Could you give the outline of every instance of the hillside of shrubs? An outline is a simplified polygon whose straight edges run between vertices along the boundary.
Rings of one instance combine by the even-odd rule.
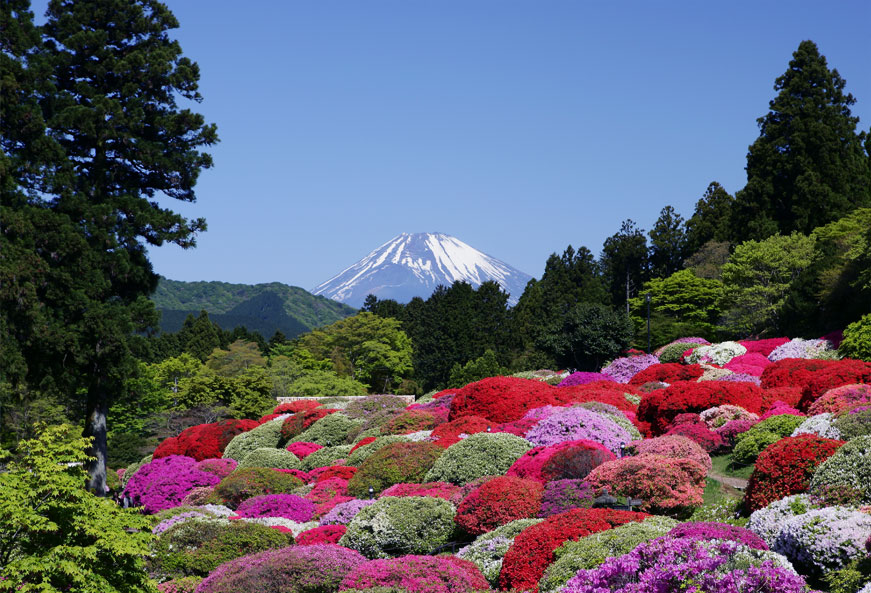
[[[811,340],[783,338],[711,344],[701,338],[683,337],[649,354],[628,353],[595,372],[538,372],[534,378],[495,376],[424,396],[411,405],[392,395],[361,396],[327,407],[313,398],[281,404],[264,417],[198,424],[162,441],[151,455],[111,474],[110,482],[134,507],[148,519],[148,550],[138,560],[161,593],[358,591],[448,593],[490,590],[580,593],[668,591],[804,592],[814,590],[848,593],[871,592],[871,381],[871,362],[838,357],[839,336]],[[743,490],[726,489],[721,482],[743,470],[750,475]]]

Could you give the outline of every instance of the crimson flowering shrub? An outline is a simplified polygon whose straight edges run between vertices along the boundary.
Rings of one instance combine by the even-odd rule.
[[[739,343],[746,348],[748,354],[757,354],[767,358],[770,353],[776,348],[784,344],[788,343],[791,339],[784,337],[759,340],[755,340],[739,341]]]
[[[766,447],[758,456],[744,496],[744,505],[748,511],[754,511],[764,507],[772,502],[790,495],[806,492],[815,469],[825,460],[829,458],[845,442],[837,440],[828,439],[809,434],[802,434],[795,437],[784,438]]]
[[[691,538],[703,540],[730,540],[758,550],[769,550],[768,544],[754,532],[746,528],[717,522],[695,522],[691,521],[677,525],[666,535],[676,538]]]
[[[273,414],[294,414],[317,408],[321,406],[319,402],[312,400],[296,400],[298,401],[285,402],[278,405],[273,409]]]
[[[259,423],[253,420],[241,420],[231,419],[215,423],[197,425],[184,430],[176,437],[167,438],[159,444],[153,455],[153,460],[174,455],[188,456],[198,461],[210,458],[220,458],[229,442],[237,435],[257,427]]]
[[[409,410],[395,416],[381,426],[381,433],[399,435],[408,434],[424,430],[430,430],[442,423],[433,413],[422,410]]]
[[[282,517],[303,523],[312,519],[315,506],[313,502],[302,497],[290,494],[269,494],[250,498],[243,501],[236,510],[237,514],[242,517],[252,518],[267,517]]]
[[[482,417],[473,415],[460,417],[438,426],[433,430],[430,437],[439,447],[446,448],[460,441],[460,435],[468,435],[486,431],[488,426],[492,428],[493,422]]]
[[[264,593],[334,593],[338,591],[344,578],[356,567],[367,561],[356,551],[334,545],[317,544],[305,546],[293,546],[275,550],[270,550],[232,560],[216,568],[198,587],[198,593],[238,593],[243,592]]]
[[[221,480],[215,488],[213,495],[214,501],[233,509],[246,499],[262,495],[270,494],[287,493],[304,484],[301,479],[289,473],[266,468],[251,467],[236,470]]]
[[[308,472],[296,469],[272,468],[276,471],[289,474],[298,478],[304,483],[309,483],[312,479]]]
[[[830,366],[837,362],[831,360],[788,358],[777,361],[766,367],[761,377],[763,389],[769,389],[780,387],[796,387],[803,389],[813,377],[815,373]]]
[[[286,442],[297,436],[303,432],[316,422],[324,417],[337,411],[336,409],[322,408],[316,408],[314,409],[304,410],[293,415],[285,419],[281,427],[280,434],[282,441]]]
[[[453,420],[463,416],[479,416],[495,424],[509,422],[522,418],[529,409],[552,402],[552,392],[558,389],[541,381],[501,376],[488,378],[468,384],[457,392],[452,401],[449,419]]]
[[[593,451],[598,452],[605,457],[603,461],[616,459],[615,455],[602,444],[591,440],[580,439],[560,443],[550,446],[540,446],[532,448],[514,462],[505,475],[528,479],[543,483],[556,479],[552,473],[557,467],[545,470],[548,463],[555,454],[565,450],[572,451],[577,454],[578,450]]]
[[[295,442],[287,445],[286,450],[292,453],[301,459],[318,450],[324,448],[322,445],[309,442]]]
[[[284,415],[285,414],[281,414],[271,413],[273,414],[269,414],[261,416],[258,420],[258,424],[262,424],[269,421]]]
[[[411,593],[469,593],[489,589],[489,584],[474,563],[452,556],[437,557],[408,555],[397,558],[373,560],[359,566],[345,577],[341,585],[342,590],[348,589],[363,590],[384,587]]]
[[[545,484],[541,499],[541,509],[538,516],[544,518],[578,508],[589,508],[593,505],[595,496],[593,490],[588,482],[582,480],[568,479],[550,481]]]
[[[693,460],[705,468],[706,472],[711,470],[712,464],[710,456],[699,444],[688,438],[678,435],[669,435],[632,442],[628,447],[638,455],[659,455],[665,457],[680,459],[681,458]]]
[[[334,465],[328,467],[317,475],[316,480],[319,483],[329,479],[338,478],[346,481],[351,479],[360,468],[349,466]]]
[[[701,377],[704,371],[700,365],[686,365],[678,363],[660,363],[651,365],[634,375],[629,381],[630,385],[640,386],[652,382],[672,383],[676,381],[692,381]]]
[[[460,491],[460,487],[446,482],[430,482],[426,483],[406,483],[396,484],[382,491],[380,497],[393,496],[399,497],[408,496],[429,496],[451,500],[453,496]]]
[[[197,463],[196,468],[199,470],[213,473],[220,478],[224,478],[235,470],[238,464],[234,459],[228,458],[208,458]]]
[[[335,477],[323,480],[319,480],[305,498],[317,504],[325,503],[337,497],[345,497],[347,493],[348,480]]]
[[[808,410],[814,401],[833,388],[847,385],[867,383],[871,382],[871,363],[857,360],[843,359],[845,360],[832,361],[832,364],[815,373],[813,377],[808,381],[803,390],[802,398],[798,405],[799,409]]]
[[[614,406],[625,413],[626,411],[634,412],[638,407],[626,398],[626,393],[633,395],[637,390],[627,385],[616,383],[604,386],[600,382],[584,385],[556,389],[551,402],[557,405],[563,406],[572,404],[596,401]]]
[[[568,540],[576,540],[591,534],[603,531],[634,521],[643,521],[648,515],[643,513],[605,509],[574,509],[563,513],[551,516],[543,521],[524,530],[515,538],[513,544],[504,557],[499,579],[500,589],[513,589],[536,592],[545,568],[553,562],[555,550]]]
[[[671,427],[665,434],[665,436],[682,436],[698,444],[706,453],[712,453],[721,449],[726,446],[725,442],[720,434],[711,430],[702,422],[685,422]]]
[[[544,478],[549,481],[571,479],[583,479],[596,467],[615,458],[613,452],[597,447],[590,447],[586,443],[574,444],[570,441],[554,448],[555,450],[544,463],[541,472]]]
[[[557,387],[566,387],[570,386],[583,385],[597,381],[607,381],[614,382],[614,379],[609,375],[598,372],[576,372],[569,375],[558,384]]]
[[[364,446],[375,442],[376,437],[372,436],[370,437],[366,437],[357,442],[351,449],[349,455],[358,449]]]
[[[526,417],[515,421],[499,424],[492,427],[492,432],[503,432],[522,437],[531,429],[538,424],[539,419]]]
[[[300,545],[338,544],[339,539],[343,536],[347,529],[346,525],[324,525],[301,532],[296,538],[295,544]]]
[[[775,416],[782,415],[805,416],[805,415],[797,409],[781,401],[775,401],[772,405],[759,419],[761,421],[767,420],[769,418]]]
[[[808,406],[808,415],[812,416],[823,413],[829,413],[836,414],[854,407],[858,404],[871,404],[871,385],[857,384],[850,384],[834,388],[827,391],[820,397]]]
[[[721,381],[689,382],[678,381],[666,388],[643,394],[638,410],[638,420],[645,422],[649,422],[656,434],[663,434],[679,413],[693,412],[697,413],[719,405],[728,404],[739,406],[752,413],[760,413],[762,405],[762,389],[752,383],[740,382],[736,383]]]
[[[627,430],[606,416],[580,407],[572,407],[556,413],[541,421],[527,433],[525,438],[534,445],[552,445],[562,442],[584,439],[601,443],[611,451],[615,453],[619,452],[621,446],[633,440]]]
[[[707,469],[694,460],[683,458],[673,458],[650,454],[623,458],[605,463],[596,468],[587,476],[587,480],[598,496],[607,490],[613,495],[643,499],[640,509],[654,513],[680,517],[684,516],[703,503],[702,495],[706,484]]]
[[[213,473],[200,470],[196,466],[197,462],[192,457],[173,455],[173,456],[155,459],[140,468],[128,481],[125,490],[126,494],[143,506],[146,513],[152,514],[164,509],[179,506],[186,495],[195,488],[213,486],[222,480]]]
[[[458,507],[454,521],[467,532],[474,535],[482,534],[514,520],[534,517],[540,512],[543,486],[537,482],[511,476],[503,476],[489,480],[468,495]]]
[[[348,483],[348,495],[359,497],[368,496],[369,487],[373,488],[375,493],[379,493],[388,487],[396,484],[423,481],[424,477],[444,451],[441,447],[429,442],[397,442],[385,446],[366,459]]]

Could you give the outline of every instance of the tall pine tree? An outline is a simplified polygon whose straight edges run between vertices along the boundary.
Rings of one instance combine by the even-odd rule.
[[[669,276],[680,269],[686,256],[686,236],[683,218],[670,205],[663,208],[658,219],[649,233],[650,240],[649,257],[650,273],[652,277],[664,278]]]
[[[815,228],[843,217],[855,208],[871,205],[871,169],[862,134],[856,132],[858,118],[851,116],[850,106],[856,102],[852,95],[844,92],[845,82],[836,70],[830,68],[813,41],[802,41],[794,55],[787,71],[776,80],[774,88],[779,93],[770,103],[770,112],[758,120],[761,136],[750,146],[747,158],[747,186],[737,194],[732,219],[733,240],[763,239],[776,233],[787,235],[795,231],[807,234]]]

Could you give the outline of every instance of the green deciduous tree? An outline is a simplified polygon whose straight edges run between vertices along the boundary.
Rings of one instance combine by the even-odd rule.
[[[724,324],[738,336],[763,333],[767,330],[782,334],[782,313],[792,284],[811,263],[814,253],[814,239],[798,233],[794,233],[788,236],[775,235],[761,241],[747,241],[737,246],[729,260],[723,267],[724,303]]]
[[[488,348],[483,355],[462,365],[457,363],[452,367],[448,383],[448,387],[460,388],[472,382],[480,380],[484,378],[505,375],[509,373],[508,369],[500,364],[495,352]]]
[[[561,366],[590,371],[599,369],[605,361],[614,357],[628,347],[633,337],[633,327],[629,316],[621,311],[617,312],[603,305],[592,303],[578,303],[562,317],[553,321],[539,337],[539,347],[552,355]]]
[[[89,460],[85,452],[88,440],[75,435],[78,431],[68,425],[44,426],[38,438],[26,442],[20,449],[25,454],[20,460],[11,462],[0,480],[0,591],[11,593],[155,593],[157,589],[147,577],[143,558],[149,551],[151,520],[134,511],[121,509],[110,500],[97,497],[85,490],[86,474],[82,465]]]
[[[776,80],[774,88],[779,93],[770,103],[770,112],[759,119],[760,137],[750,146],[747,158],[747,186],[737,194],[732,220],[733,239],[763,239],[775,233],[787,234],[796,231],[808,234],[817,226],[839,219],[857,207],[871,205],[871,169],[862,134],[856,134],[858,119],[851,115],[850,106],[856,102],[853,96],[845,91],[845,83],[836,69],[831,69],[813,41],[801,41],[786,72]]]

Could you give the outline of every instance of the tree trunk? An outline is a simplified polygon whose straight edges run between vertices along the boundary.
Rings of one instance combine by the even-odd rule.
[[[106,469],[107,449],[107,425],[106,421],[108,408],[108,399],[105,392],[105,388],[99,379],[89,387],[87,405],[87,420],[83,436],[93,438],[88,454],[93,458],[87,465],[88,478],[87,483],[87,489],[99,496],[106,496],[106,483],[107,473]]]
[[[630,272],[627,266],[626,277],[626,312],[628,316],[630,312],[629,297],[630,299]]]

